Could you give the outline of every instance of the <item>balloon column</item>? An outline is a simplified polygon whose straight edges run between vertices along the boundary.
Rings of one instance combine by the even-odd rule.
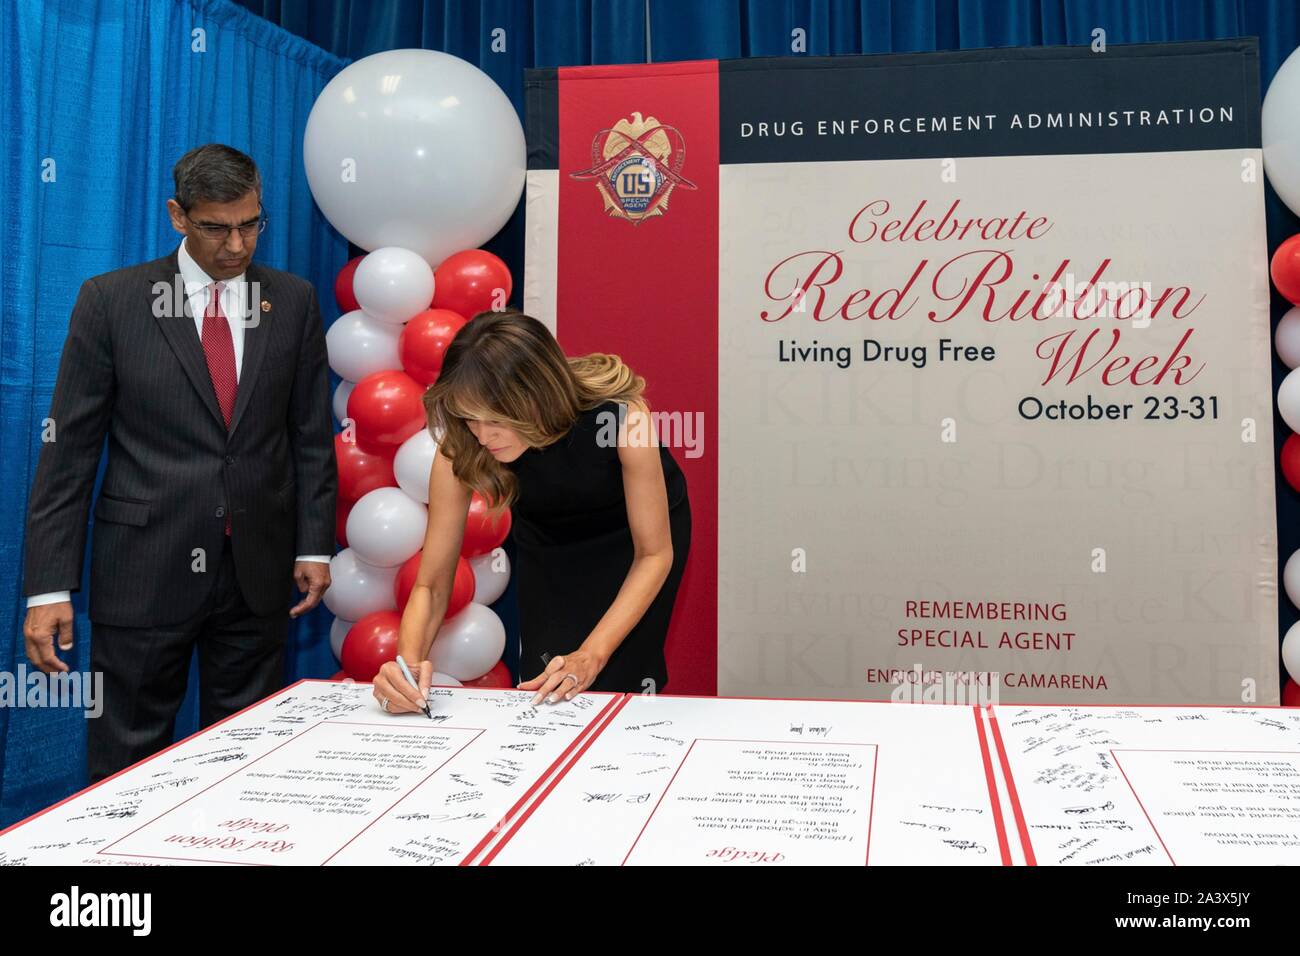
[[[1272,256],[1269,273],[1277,290],[1292,306],[1279,321],[1274,337],[1277,354],[1284,365],[1291,369],[1278,390],[1277,401],[1279,415],[1292,432],[1281,449],[1280,470],[1291,487],[1300,492],[1300,437],[1295,433],[1300,432],[1300,233],[1282,241]],[[1300,216],[1300,50],[1296,50],[1284,61],[1271,82],[1262,107],[1261,133],[1266,174],[1278,195],[1293,213]],[[1300,706],[1300,623],[1296,623],[1285,634],[1280,652],[1287,678],[1282,691],[1282,703],[1287,706]],[[1295,606],[1300,606],[1300,550],[1289,557],[1282,573],[1284,591]]]
[[[439,376],[445,351],[457,333],[480,312],[505,309],[513,286],[509,270],[499,258],[476,247],[495,235],[517,208],[524,184],[526,155],[522,127],[510,101],[491,78],[467,62],[437,51],[397,49],[352,62],[328,83],[313,106],[304,135],[304,159],[309,186],[320,210],[340,233],[369,253],[352,259],[339,272],[333,291],[342,313],[326,334],[330,366],[341,378],[332,406],[341,427],[335,447],[339,470],[338,536],[342,550],[333,558],[325,604],[336,615],[329,642],[343,669],[335,676],[368,681],[396,652],[402,614],[414,586],[426,530],[429,477],[439,438],[428,429],[422,395]],[[439,685],[511,686],[502,658],[506,630],[490,605],[502,595],[510,576],[509,560],[500,546],[511,528],[509,511],[489,521],[486,501],[474,494],[450,602],[429,656]]]

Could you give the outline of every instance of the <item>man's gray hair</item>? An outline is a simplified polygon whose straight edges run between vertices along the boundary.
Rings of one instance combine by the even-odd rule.
[[[235,201],[254,190],[261,200],[261,179],[255,163],[248,155],[229,146],[213,143],[192,149],[179,159],[173,169],[176,202],[187,211],[200,202],[226,203]]]

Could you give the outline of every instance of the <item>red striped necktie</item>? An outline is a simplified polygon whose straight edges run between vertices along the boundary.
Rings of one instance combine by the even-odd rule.
[[[237,378],[233,340],[229,325],[221,307],[221,293],[225,283],[217,282],[210,285],[210,295],[202,326],[201,341],[214,390],[226,424],[229,429],[237,392]],[[228,536],[231,532],[231,519],[227,507],[225,531]]]

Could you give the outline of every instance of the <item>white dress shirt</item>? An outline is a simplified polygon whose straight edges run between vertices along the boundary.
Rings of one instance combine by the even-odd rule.
[[[178,250],[178,265],[189,305],[200,341],[202,337],[202,327],[214,282],[188,252],[183,239]],[[233,342],[237,383],[241,372],[244,344],[244,323],[239,320],[239,316],[248,314],[244,303],[247,293],[246,275],[242,274],[224,282],[221,295],[221,309],[229,325]],[[70,601],[70,591],[46,592],[28,597],[27,607]],[[298,555],[295,560],[328,563],[331,557],[327,555]]]
[[[190,310],[201,342],[203,321],[210,302],[211,288],[215,281],[209,277],[188,252],[183,240],[178,251],[178,264]],[[241,373],[244,342],[244,323],[239,320],[239,316],[248,314],[244,302],[247,292],[245,274],[224,281],[221,297],[221,309],[230,328],[233,342],[237,382]]]

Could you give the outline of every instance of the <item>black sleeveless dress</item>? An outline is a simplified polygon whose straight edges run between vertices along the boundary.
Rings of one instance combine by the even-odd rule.
[[[516,579],[520,625],[520,680],[529,680],[542,672],[551,657],[577,650],[612,604],[632,564],[633,549],[618,448],[613,443],[604,448],[597,440],[602,423],[614,428],[625,410],[612,400],[581,414],[568,434],[542,449],[530,448],[507,466],[517,475],[519,494],[512,508],[512,532],[516,546]],[[619,692],[663,692],[668,680],[664,651],[665,637],[690,546],[691,518],[685,478],[666,445],[660,446],[667,496],[674,558],[670,573],[649,607],[588,690]]]

